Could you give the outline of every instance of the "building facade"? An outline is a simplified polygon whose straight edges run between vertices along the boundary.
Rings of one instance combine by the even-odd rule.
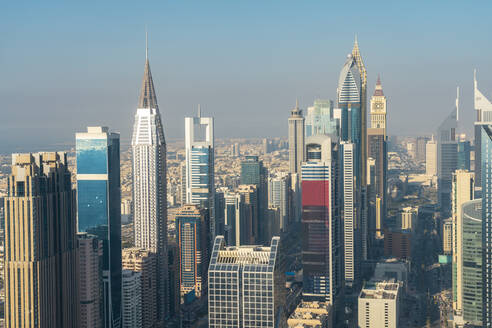
[[[166,143],[148,58],[146,58],[143,81],[134,125],[132,140],[132,164],[135,246],[157,253],[157,263],[158,315],[161,320],[170,315],[168,308],[168,278],[167,227],[167,180]]]
[[[12,174],[8,178],[8,190],[5,199],[4,285],[5,295],[5,305],[4,309],[5,327],[11,328],[32,327],[78,327],[78,289],[76,275],[77,257],[75,192],[72,188],[66,153],[58,152],[12,154]]]
[[[482,200],[482,248],[483,252],[482,257],[482,286],[483,290],[482,325],[486,327],[492,326],[492,125],[481,125],[481,166],[480,170],[481,174]]]
[[[141,273],[139,272],[128,270],[122,270],[122,307],[123,311],[122,320],[122,328],[142,328],[142,306],[141,283]]]
[[[307,138],[312,136],[321,135],[339,135],[339,121],[335,119],[336,113],[335,115],[334,104],[332,100],[315,99],[313,106],[307,108],[307,111],[305,121],[305,137]]]
[[[270,177],[268,180],[268,205],[271,207],[278,207],[280,212],[280,220],[278,228],[279,230],[286,231],[288,225],[290,220],[290,209],[291,201],[290,194],[291,196],[290,189],[291,181],[289,172],[285,174],[281,174],[275,177]]]
[[[475,155],[475,166],[476,186],[480,188],[482,176],[481,171],[482,160],[481,159],[481,152],[482,148],[481,146],[482,126],[492,125],[492,102],[486,97],[482,93],[478,88],[478,84],[475,70],[474,75],[474,106],[476,113],[476,120],[474,124],[475,140],[474,139]]]
[[[283,305],[285,301],[285,292],[284,268],[279,255],[280,237],[273,237],[270,247],[251,246],[227,247],[223,236],[217,236],[214,243],[208,271],[208,280],[209,292],[208,301],[209,327],[231,328],[240,327],[246,328],[255,327],[285,327],[286,321]]]
[[[426,175],[433,176],[437,175],[437,144],[433,137],[433,135],[431,140],[427,142],[426,147],[426,154],[425,158],[426,168]]]
[[[370,281],[366,283],[359,296],[358,303],[358,327],[369,328],[380,328],[382,327],[395,328],[399,327],[400,303],[401,294],[400,285],[398,282],[390,281]]]
[[[77,222],[78,232],[84,232],[96,236],[102,241],[103,249],[102,271],[103,283],[102,299],[104,327],[121,327],[121,199],[120,176],[120,145],[119,134],[109,132],[108,127],[88,127],[87,132],[76,134],[77,192]]]

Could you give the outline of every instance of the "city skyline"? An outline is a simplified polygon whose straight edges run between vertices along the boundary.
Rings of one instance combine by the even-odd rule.
[[[39,120],[52,127],[50,117],[55,116],[68,122],[62,127],[44,133],[38,144],[58,144],[67,139],[72,132],[94,124],[111,126],[121,133],[123,145],[130,140],[131,125],[121,119],[131,114],[135,105],[138,70],[143,60],[145,24],[148,24],[150,44],[156,78],[156,88],[161,95],[164,128],[171,139],[184,137],[181,116],[192,114],[199,102],[207,114],[217,118],[217,137],[284,136],[285,122],[273,118],[287,115],[298,97],[303,110],[317,98],[335,100],[335,89],[339,66],[349,52],[356,33],[365,59],[372,64],[368,72],[368,92],[372,92],[379,73],[383,79],[386,91],[392,95],[390,106],[393,110],[388,119],[388,134],[430,134],[441,118],[453,106],[455,86],[462,87],[462,119],[467,133],[471,135],[470,123],[473,119],[473,69],[478,68],[478,80],[484,95],[489,96],[492,90],[492,75],[487,63],[486,28],[479,28],[488,20],[468,4],[448,4],[440,9],[438,19],[443,24],[433,24],[437,4],[397,5],[386,4],[386,13],[379,13],[368,5],[359,4],[364,14],[348,30],[340,31],[334,28],[349,14],[331,15],[327,21],[322,13],[345,13],[345,5],[335,4],[329,6],[318,3],[302,6],[290,3],[280,6],[256,3],[219,5],[213,1],[208,7],[197,4],[190,10],[186,4],[157,4],[152,12],[137,5],[117,7],[112,17],[105,13],[108,5],[98,5],[93,11],[73,5],[57,5],[49,2],[44,9],[34,5],[28,9],[16,4],[6,4],[6,19],[0,23],[6,31],[0,58],[10,63],[3,72],[11,78],[0,81],[0,95],[5,101],[0,132],[5,136],[0,152],[18,151],[29,142],[29,133],[38,133],[40,128],[33,123],[24,124],[22,117],[24,111],[33,112],[36,124]],[[14,136],[21,126],[29,131],[14,144]],[[29,22],[21,26],[14,20],[27,14]],[[122,18],[132,14],[138,17],[131,23],[122,23]],[[473,24],[467,24],[472,17],[461,14],[474,10],[475,14]],[[417,125],[417,117],[427,114],[428,120]],[[230,20],[239,9],[242,13],[237,21]],[[101,28],[89,27],[88,22],[98,23]],[[460,47],[456,47],[455,39],[460,39]],[[402,122],[414,122],[413,128]],[[418,19],[419,25],[411,24]]]

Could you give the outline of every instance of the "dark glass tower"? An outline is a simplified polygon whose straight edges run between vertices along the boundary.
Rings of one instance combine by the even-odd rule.
[[[103,244],[102,274],[103,280],[103,317],[104,327],[121,327],[121,321],[121,201],[120,178],[120,148],[119,133],[110,133],[107,127],[89,127],[87,133],[76,133],[77,186],[78,232],[84,232],[96,236]]]

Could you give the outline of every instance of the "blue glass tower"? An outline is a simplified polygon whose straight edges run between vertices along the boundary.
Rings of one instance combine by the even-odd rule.
[[[470,170],[470,159],[471,145],[470,141],[459,141],[458,144],[457,165],[457,169],[468,170]]]
[[[120,149],[119,134],[108,132],[108,127],[89,127],[87,133],[76,133],[77,191],[77,205],[78,213],[77,222],[78,232],[85,232],[98,237],[103,243],[102,275],[103,279],[103,317],[104,327],[121,327],[121,321],[121,216],[120,207],[121,201],[120,178]]]

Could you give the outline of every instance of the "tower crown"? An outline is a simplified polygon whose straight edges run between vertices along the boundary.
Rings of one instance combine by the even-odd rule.
[[[384,96],[383,90],[379,74],[377,80],[375,89],[373,97],[374,96]]]

